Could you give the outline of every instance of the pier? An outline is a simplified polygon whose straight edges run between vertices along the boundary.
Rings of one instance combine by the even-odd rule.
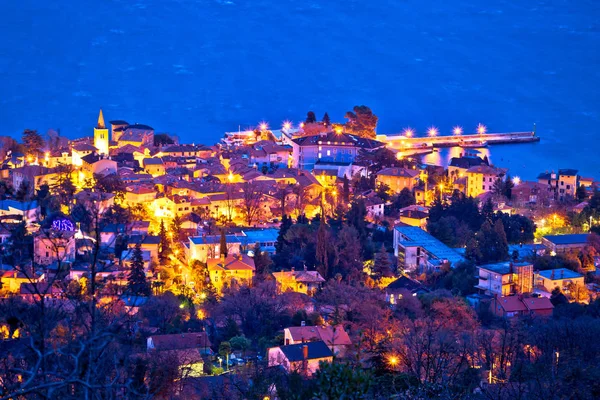
[[[421,150],[446,147],[455,147],[460,146],[473,148],[496,144],[523,143],[540,142],[540,137],[533,131],[528,132],[491,133],[479,134],[471,134],[444,136],[410,137],[402,135],[378,135],[376,139],[388,143],[388,147],[398,150]]]

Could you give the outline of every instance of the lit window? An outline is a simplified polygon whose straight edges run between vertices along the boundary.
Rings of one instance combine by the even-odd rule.
[[[331,155],[331,151],[329,150],[327,150],[327,156],[330,156]]]

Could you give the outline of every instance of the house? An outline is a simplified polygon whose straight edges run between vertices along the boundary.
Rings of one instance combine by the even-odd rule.
[[[188,259],[191,263],[192,260],[198,260],[202,262],[206,262],[208,258],[218,258],[221,252],[220,245],[220,235],[206,235],[204,236],[195,236],[189,237],[188,252]],[[240,254],[242,251],[242,239],[244,238],[237,235],[226,235],[227,251],[230,254]]]
[[[242,254],[230,254],[226,257],[222,256],[219,258],[210,258],[206,261],[211,281],[219,293],[224,287],[229,286],[234,282],[240,285],[251,285],[254,276],[255,268],[254,260],[249,256]]]
[[[287,345],[301,344],[307,342],[322,341],[333,350],[333,353],[337,356],[343,356],[352,344],[350,337],[342,325],[306,326],[305,325],[298,327],[289,327],[284,329],[284,344]]]
[[[508,318],[510,318],[523,315],[527,310],[526,306],[521,299],[517,296],[506,296],[504,297],[496,297],[492,299],[491,304],[492,312],[497,316]]]
[[[533,290],[533,265],[529,263],[500,262],[500,263],[487,264],[477,267],[478,273],[478,282],[475,287],[483,294],[490,295],[507,296],[513,294],[531,293]]]
[[[478,156],[470,155],[461,156],[459,157],[452,157],[448,166],[448,176],[453,183],[458,179],[466,177],[466,173],[469,168],[476,166],[489,165],[488,161]]]
[[[498,168],[486,165],[480,165],[469,168],[466,172],[467,182],[467,196],[472,197],[476,197],[483,193],[489,192],[493,190],[494,183],[499,179],[503,179],[507,171],[506,169]]]
[[[11,170],[13,187],[16,191],[24,184],[27,189],[29,194],[32,194],[44,184],[51,185],[56,182],[57,177],[58,177],[54,169],[52,169],[36,165],[29,165]]]
[[[313,174],[320,184],[325,187],[330,186],[335,186],[337,181],[338,175],[338,171],[335,169],[328,169],[316,168],[313,170]]]
[[[92,178],[96,174],[104,176],[117,173],[117,163],[109,158],[102,155],[90,154],[81,159],[82,163],[81,167],[81,171],[86,179]]]
[[[28,276],[21,272],[12,269],[7,271],[0,271],[0,280],[2,284],[0,291],[4,293],[19,293],[22,284],[31,283],[36,281],[37,276]]]
[[[162,158],[144,158],[142,167],[143,167],[146,173],[150,174],[154,177],[160,176],[166,174],[166,169]]]
[[[387,168],[383,169],[377,173],[376,181],[376,185],[387,185],[393,193],[399,193],[402,189],[406,188],[412,191],[419,183],[420,171],[415,169],[399,168],[393,167],[395,168]]]
[[[386,300],[391,304],[396,304],[401,299],[408,293],[414,296],[418,294],[425,293],[429,292],[429,290],[423,286],[420,282],[410,278],[406,275],[402,275],[401,277],[392,282],[385,288]]]
[[[408,226],[398,226],[394,228],[394,253],[398,258],[398,266],[408,271],[416,271],[420,272],[438,269],[444,263],[448,263],[453,266],[465,260],[459,253],[445,245],[437,239],[418,227]]]
[[[71,151],[72,158],[71,163],[74,167],[82,166],[83,163],[82,158],[94,153],[98,150],[90,144],[84,143],[80,143],[72,146]]]
[[[139,231],[136,231],[133,225],[131,229],[131,234],[128,241],[128,245],[129,249],[132,249],[139,243],[142,251],[147,251],[149,255],[151,262],[158,263],[158,257],[160,240],[159,236],[148,235],[146,229],[146,233],[139,233]],[[138,222],[144,222],[142,221],[135,221]]]
[[[123,133],[117,133],[117,138],[113,137],[113,139],[118,143],[118,147],[122,147],[126,145],[130,144],[137,147],[144,146],[152,146],[154,143],[154,129],[148,125],[140,124],[133,124],[127,126],[123,129]],[[115,133],[113,130],[113,135]]]
[[[284,271],[271,273],[276,280],[279,292],[284,292],[291,291],[306,294],[313,294],[321,287],[325,280],[318,271],[307,271],[306,269],[301,271],[295,271],[292,267],[292,271]]]
[[[75,237],[75,232],[71,231],[58,231],[50,230],[42,232],[41,231],[34,235],[34,263],[41,265],[49,265],[56,261],[61,262],[71,261],[75,260],[76,242]]]
[[[258,243],[262,251],[272,255],[275,254],[275,246],[279,233],[279,229],[275,228],[264,228],[266,229],[247,230],[243,230],[239,236],[243,244],[243,250],[252,250],[257,243]]]
[[[554,307],[549,298],[543,297],[529,297],[521,299],[527,308],[530,315],[533,316],[549,317],[552,316]]]
[[[580,250],[584,248],[588,243],[588,238],[589,234],[566,234],[564,235],[550,235],[542,237],[542,245],[546,248],[549,253],[554,254],[563,253],[568,252],[574,250]]]
[[[422,230],[426,229],[428,217],[428,211],[423,211],[416,209],[404,209],[400,211],[400,216],[399,221],[404,224],[421,228]]]
[[[547,270],[543,270],[538,272],[535,277],[535,283],[538,288],[548,293],[550,293],[556,288],[560,289],[562,293],[569,294],[570,290],[569,285],[574,284],[580,287],[585,287],[585,282],[584,275],[578,273],[574,271],[564,268],[557,268],[559,269]]]
[[[365,198],[365,206],[367,211],[367,215],[371,220],[383,218],[384,214],[385,206],[385,201],[380,198],[380,197],[376,195],[372,195]]]
[[[511,193],[511,199],[514,206],[521,207],[530,204],[548,205],[553,198],[551,194],[547,189],[547,185],[545,184],[533,181],[521,181],[512,188]]]
[[[326,362],[331,363],[333,360],[333,353],[324,341],[317,341],[270,348],[267,350],[268,367],[280,366],[288,373],[296,372],[306,376],[312,376],[319,368],[319,362]]]
[[[494,314],[501,317],[508,318],[523,316],[546,317],[552,316],[554,306],[548,298],[544,297],[533,297],[525,298],[519,295],[520,296],[507,296],[503,297],[499,296],[495,296],[490,303],[490,306]]]
[[[578,182],[578,171],[573,169],[559,169],[558,174],[557,190],[558,200],[564,200],[568,198],[574,198],[575,196],[576,190],[579,185]]]
[[[558,174],[554,172],[547,172],[539,174],[538,178],[538,182],[546,186],[548,192],[556,199],[562,201],[566,199],[575,197],[576,190],[578,186],[578,171],[573,169],[559,169]]]
[[[290,141],[292,148],[292,167],[307,170],[313,170],[318,162],[332,163],[352,163],[361,149],[369,151],[373,151],[386,145],[384,143],[371,139],[360,137],[355,135],[330,131],[314,135],[309,135],[296,138]]]
[[[211,344],[206,332],[189,333],[158,335],[152,335],[147,338],[147,352],[156,356],[171,360],[175,359],[179,366],[180,371],[180,376],[187,377],[197,377],[203,375],[204,363],[202,355],[212,355]]]
[[[114,249],[118,239],[122,238],[128,231],[126,224],[108,224],[101,229],[100,236],[101,246],[110,249]]]
[[[269,140],[262,140],[251,145],[248,154],[248,165],[258,168],[260,170],[264,167],[268,167],[287,168],[291,158],[292,148],[286,145],[281,145]]]
[[[40,211],[37,201],[22,202],[15,200],[0,200],[0,220],[4,223],[14,222],[17,223],[23,221],[25,221],[27,225],[36,222]]]

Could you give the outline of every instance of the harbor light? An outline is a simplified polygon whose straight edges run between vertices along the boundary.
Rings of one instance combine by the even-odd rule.
[[[437,128],[433,126],[428,129],[428,135],[432,137],[437,136],[439,132]]]
[[[481,134],[485,134],[487,131],[487,127],[484,125],[480,123],[479,123],[477,127],[477,133],[483,135]]]
[[[413,137],[414,135],[414,130],[412,128],[408,127],[403,131],[403,135],[408,138]]]
[[[453,129],[453,134],[456,135],[461,135],[463,132],[463,128],[459,126],[455,126]]]

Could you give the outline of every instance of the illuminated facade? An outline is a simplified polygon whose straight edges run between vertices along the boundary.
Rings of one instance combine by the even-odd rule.
[[[104,155],[108,155],[109,141],[109,132],[105,125],[102,109],[100,109],[97,125],[94,129],[94,146],[98,151],[99,154]]]

